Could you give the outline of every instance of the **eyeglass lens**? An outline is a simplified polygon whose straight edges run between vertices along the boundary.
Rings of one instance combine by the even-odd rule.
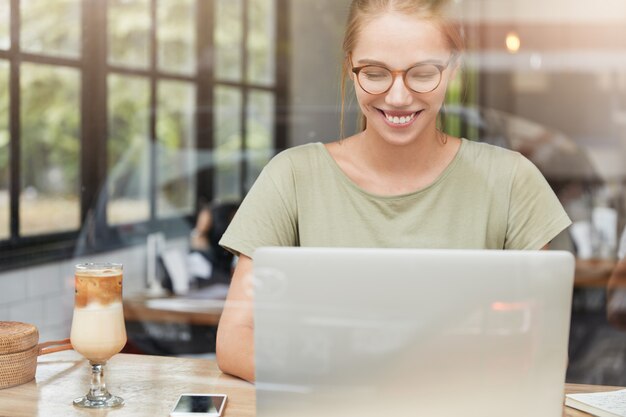
[[[425,64],[410,68],[407,72],[404,78],[406,87],[416,92],[424,93],[432,91],[439,85],[441,78],[441,71],[436,65]],[[358,72],[358,79],[359,83],[364,90],[372,94],[379,94],[385,92],[392,86],[394,78],[391,71],[386,68],[378,66],[365,66]]]

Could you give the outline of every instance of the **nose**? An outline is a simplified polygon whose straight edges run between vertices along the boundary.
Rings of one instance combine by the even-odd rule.
[[[397,74],[394,78],[393,84],[389,90],[386,94],[385,98],[385,102],[390,105],[399,107],[404,106],[411,104],[413,100],[413,96],[411,91],[407,88],[404,82],[402,74]]]

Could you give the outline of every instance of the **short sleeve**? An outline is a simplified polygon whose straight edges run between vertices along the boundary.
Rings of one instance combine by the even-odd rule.
[[[540,249],[551,241],[554,237],[571,224],[570,220],[558,199],[541,173],[534,164],[519,154],[518,163],[513,176],[510,190],[507,229],[505,240],[505,249]]]
[[[237,255],[242,254],[252,257],[254,250],[263,246],[294,246],[298,245],[297,226],[297,213],[295,179],[291,163],[288,157],[280,153],[267,164],[246,196],[226,231],[219,242],[221,246]]]

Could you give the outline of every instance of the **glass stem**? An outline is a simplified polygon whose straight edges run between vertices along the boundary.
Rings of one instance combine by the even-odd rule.
[[[105,400],[111,396],[109,392],[107,391],[106,386],[104,379],[104,367],[107,362],[99,363],[95,363],[90,361],[92,368],[90,390],[87,396],[90,400]]]

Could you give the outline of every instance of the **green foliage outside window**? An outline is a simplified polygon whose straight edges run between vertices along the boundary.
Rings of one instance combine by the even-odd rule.
[[[457,76],[449,82],[444,107],[454,108],[458,111],[452,111],[445,115],[443,130],[447,133],[453,136],[459,137],[463,136],[471,140],[478,140],[478,127],[470,124],[459,113],[459,109],[462,109],[473,106],[477,101],[478,76],[475,69],[461,67],[458,71]]]
[[[248,14],[249,28],[247,41],[248,63],[247,80],[250,82],[266,85],[275,83],[274,59],[275,19],[275,0],[249,0],[249,10]]]
[[[10,32],[9,34],[10,26],[10,10],[11,12],[10,4],[10,0],[0,0],[0,49],[8,49],[10,46]],[[1,94],[1,87],[0,92]]]
[[[24,52],[77,58],[81,55],[81,0],[31,0],[20,2],[20,22],[21,26],[20,41],[20,47]]]
[[[20,170],[21,192],[20,230],[22,234],[32,234],[77,229],[79,221],[78,204],[80,165],[80,73],[74,69],[36,64],[22,63],[20,74],[20,91],[21,95],[20,122],[21,139],[20,144],[21,163]],[[41,210],[47,207],[46,216],[41,216]]]
[[[164,1],[158,2],[158,65],[160,70],[177,73],[190,74],[195,73],[196,65],[196,38],[195,19],[196,15],[195,0],[179,0],[177,1]]]
[[[149,215],[149,112],[148,114],[150,92],[148,80],[140,77],[114,75],[110,75],[108,81],[108,130],[109,134],[107,143],[108,179],[109,204],[107,212],[109,224],[117,224],[148,220]]]
[[[166,81],[159,84],[158,95],[157,150],[157,216],[161,217],[179,214],[194,214],[195,176],[195,160],[193,152],[196,148],[194,121],[196,94],[194,86],[189,83],[174,81]]]
[[[223,81],[241,81],[243,73],[242,67],[243,61],[241,54],[241,44],[243,41],[243,7],[242,0],[216,0],[216,18],[214,30],[215,54],[215,70],[216,78]]]
[[[138,68],[147,68],[150,63],[150,30],[151,26],[150,15],[150,0],[108,0],[107,30],[108,36],[108,63],[115,65],[120,65]]]
[[[80,74],[74,69],[33,64],[22,64],[21,79],[21,109],[20,114],[22,139],[21,144],[22,165],[21,170],[22,188],[33,187],[46,190],[50,185],[49,172],[53,169],[61,169],[63,181],[53,185],[63,195],[76,195],[79,178],[80,120]]]

